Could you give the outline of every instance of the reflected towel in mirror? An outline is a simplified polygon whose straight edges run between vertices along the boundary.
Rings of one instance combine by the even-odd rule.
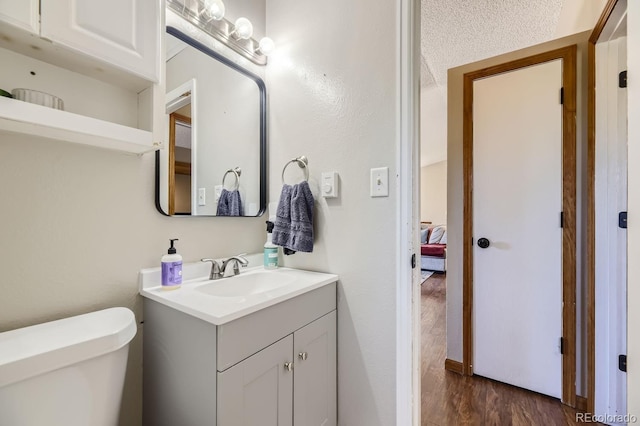
[[[309,252],[313,252],[313,209],[314,199],[309,186],[308,182],[304,181],[298,184],[294,185],[283,184],[282,191],[276,213],[276,217],[272,240],[275,244],[294,251]]]
[[[243,216],[244,214],[240,193],[238,190],[228,191],[227,189],[223,189],[219,198],[217,206],[217,216]]]

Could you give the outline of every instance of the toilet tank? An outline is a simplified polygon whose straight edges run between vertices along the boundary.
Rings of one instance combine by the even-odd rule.
[[[128,354],[128,344],[137,332],[134,313],[126,308],[111,308],[104,310],[0,333],[0,425],[38,426],[43,425],[90,426],[112,426],[117,425]]]

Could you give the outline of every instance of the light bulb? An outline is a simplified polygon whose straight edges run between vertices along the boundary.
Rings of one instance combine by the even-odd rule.
[[[248,39],[252,36],[253,32],[253,27],[250,21],[247,18],[241,17],[235,21],[235,28],[233,32],[237,38],[242,39]]]
[[[272,53],[275,48],[275,45],[272,39],[268,37],[264,37],[260,40],[259,45],[259,50],[266,56],[267,56],[271,53]]]
[[[220,20],[224,17],[225,13],[225,6],[222,0],[204,0],[204,7],[202,13],[206,15],[209,19]]]

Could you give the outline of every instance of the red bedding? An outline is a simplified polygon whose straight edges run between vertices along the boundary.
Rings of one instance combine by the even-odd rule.
[[[421,255],[430,256],[440,257],[444,257],[445,254],[446,244],[422,244],[421,247]]]

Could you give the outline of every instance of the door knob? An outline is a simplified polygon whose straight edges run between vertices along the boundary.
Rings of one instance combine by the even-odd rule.
[[[301,352],[298,354],[299,360],[300,358],[303,362],[304,361],[306,360],[308,356],[307,352]]]
[[[292,371],[293,369],[293,362],[285,362],[284,365],[285,370],[288,371]]]
[[[478,238],[477,244],[479,247],[485,249],[489,247],[490,245],[490,241],[486,238],[480,238],[479,240]]]

